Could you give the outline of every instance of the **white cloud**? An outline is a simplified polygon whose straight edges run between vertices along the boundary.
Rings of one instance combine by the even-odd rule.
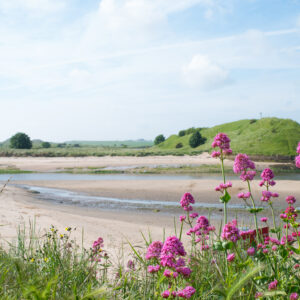
[[[228,71],[223,68],[215,63],[211,62],[209,58],[205,56],[199,55],[195,55],[189,63],[185,67],[184,65],[183,71],[184,77],[187,83],[191,86],[198,86],[204,89],[214,89],[224,85],[230,82],[229,75]]]

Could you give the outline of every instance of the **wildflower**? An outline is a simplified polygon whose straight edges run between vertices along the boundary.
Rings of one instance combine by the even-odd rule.
[[[249,256],[253,256],[255,253],[255,248],[254,247],[250,247],[249,249],[248,247],[247,253]]]
[[[300,168],[300,155],[299,155],[295,157],[295,164],[297,168]]]
[[[172,237],[168,237],[163,245],[161,250],[160,259],[161,265],[166,266],[173,268],[177,267],[176,266],[176,257],[179,256],[184,256],[187,254],[186,253],[183,246],[181,241],[175,236],[170,236]]]
[[[216,158],[220,156],[221,154],[221,152],[217,151],[213,151],[211,155],[213,158]]]
[[[264,248],[266,249],[263,249],[263,253],[266,254],[269,252],[268,249]]]
[[[255,169],[255,165],[246,154],[238,154],[235,158],[234,165],[233,169],[234,173],[238,174],[247,171],[247,169],[251,169],[253,170]]]
[[[300,268],[300,264],[295,264],[294,267],[294,269],[296,269]]]
[[[237,226],[237,224],[236,220],[232,220],[232,222],[230,222],[223,227],[222,235],[221,235],[224,240],[229,240],[235,243],[236,242],[241,238],[239,230],[236,226]]]
[[[64,236],[63,234],[60,234],[60,235],[61,240]]]
[[[190,204],[194,204],[195,202],[195,201],[193,197],[190,193],[185,193],[182,197],[180,201],[180,203],[182,207],[185,211],[191,211],[193,209],[191,205],[190,207]]]
[[[160,295],[164,298],[169,298],[170,296],[170,291],[168,290],[166,290]]]
[[[67,231],[71,231],[71,227],[66,227],[65,230]]]
[[[220,191],[222,193],[229,188],[232,187],[232,183],[230,181],[226,183],[222,183],[214,189],[216,190],[214,191]]]
[[[299,297],[298,293],[292,293],[290,296],[290,300],[297,300]]]
[[[273,290],[277,288],[278,282],[276,279],[268,285],[268,289],[271,290]]]
[[[180,216],[179,218],[180,222],[183,222],[186,218],[186,216]]]
[[[256,300],[257,299],[263,297],[263,293],[261,292],[257,292],[255,295]]]
[[[135,270],[135,264],[132,260],[128,260],[127,264],[127,268],[131,270]]]
[[[148,260],[152,258],[156,258],[159,259],[161,252],[161,251],[163,244],[161,241],[153,241],[149,246],[147,250],[146,257],[144,257]]]
[[[273,251],[277,251],[277,246],[275,245],[273,245],[272,248]]]
[[[165,277],[169,278],[171,277],[176,278],[178,277],[178,273],[176,272],[174,272],[170,270],[166,269],[163,274]]]
[[[194,212],[196,213],[191,213],[190,216],[190,218],[194,218],[193,219],[197,217],[198,217],[198,213]]]
[[[296,198],[293,196],[291,195],[286,197],[286,201],[287,203],[292,205],[293,204],[296,202]]]
[[[48,262],[48,258],[46,258],[48,257],[44,258],[44,262]]]
[[[191,286],[188,286],[183,289],[177,292],[177,296],[185,299],[189,299],[190,298],[195,294],[196,290]]]
[[[259,220],[261,220],[261,222],[267,222],[268,220],[268,218],[267,217],[263,217]]]
[[[249,192],[247,192],[245,193],[242,192],[240,193],[236,196],[240,199],[245,199],[245,200],[251,197],[251,193]]]
[[[235,258],[235,254],[233,253],[227,255],[227,260],[228,262],[232,262]]]
[[[228,154],[232,153],[232,150],[230,148],[230,140],[228,136],[226,134],[222,133],[218,133],[214,138],[214,140],[211,146],[214,148],[218,147],[223,150],[224,150],[225,153]]]
[[[34,262],[35,260],[36,259],[32,258],[31,257],[30,262]]]
[[[185,277],[189,277],[191,273],[192,272],[190,268],[186,267],[180,267],[176,268],[176,271],[181,274]]]
[[[149,266],[148,267],[148,272],[151,273],[155,273],[159,271],[160,267],[160,265],[154,265],[156,266],[151,265]]]

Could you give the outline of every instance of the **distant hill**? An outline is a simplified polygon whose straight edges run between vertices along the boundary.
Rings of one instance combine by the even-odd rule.
[[[93,146],[112,147],[121,147],[136,148],[149,147],[153,146],[153,141],[148,141],[143,139],[137,139],[139,140],[134,140],[114,141],[80,141],[73,140],[75,141],[68,141],[64,143],[69,144],[78,144],[81,146]]]
[[[205,144],[198,146],[195,150],[211,151],[211,144],[215,135],[220,132],[226,133],[231,138],[231,147],[235,153],[244,153],[260,155],[296,155],[296,146],[300,138],[300,124],[290,119],[268,118],[263,118],[258,120],[254,119],[250,120],[247,119],[229,123],[222,124],[211,128],[198,128],[199,131],[203,137],[207,138]],[[189,145],[189,139],[192,133],[182,136],[172,135],[164,142],[154,147],[162,149],[176,149],[176,145],[180,143],[182,144],[182,150],[184,151],[192,149]]]

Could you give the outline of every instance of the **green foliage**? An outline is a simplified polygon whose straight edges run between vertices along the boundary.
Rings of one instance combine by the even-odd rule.
[[[18,133],[11,137],[10,142],[10,146],[11,148],[20,149],[31,149],[32,147],[32,143],[29,137],[29,136],[24,133]]]
[[[183,147],[183,144],[181,143],[177,143],[179,144],[176,144],[175,148],[178,148],[176,149],[181,148]]]
[[[195,131],[197,132],[194,132],[191,136],[189,140],[189,145],[193,148],[195,148],[199,146],[200,145],[205,143],[205,139],[203,138],[199,132],[200,131]]]
[[[223,124],[209,128],[203,128],[199,130],[202,136],[207,139],[206,143],[194,148],[195,149],[202,152],[207,151],[211,151],[211,144],[216,134],[220,132],[226,132],[227,135],[230,136],[232,149],[234,149],[235,153],[246,153],[252,155],[261,155],[273,157],[278,160],[278,159],[289,158],[295,155],[295,151],[300,135],[300,124],[290,119],[268,118],[264,118],[257,120],[244,120]],[[183,145],[181,151],[187,151],[192,149],[188,142],[192,132],[195,128],[193,128],[186,130],[186,135],[181,137],[174,135],[171,136],[158,146],[162,150],[173,150],[180,141]]]
[[[185,136],[186,132],[185,130],[181,130],[180,132],[179,130],[178,136],[180,137]]]
[[[42,142],[42,145],[41,143],[42,148],[50,148],[51,146],[52,145],[48,142]]]
[[[154,141],[154,144],[157,145],[165,141],[165,139],[164,135],[161,134],[157,136],[156,137]]]

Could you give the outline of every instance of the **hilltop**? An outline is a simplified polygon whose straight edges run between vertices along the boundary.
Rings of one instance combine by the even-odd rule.
[[[191,130],[185,130],[189,133],[182,136],[176,135],[172,135],[164,142],[155,147],[158,148],[167,150],[176,149],[176,146],[181,142],[182,146],[179,150],[186,152],[187,150],[206,151],[211,151],[211,144],[215,135],[220,132],[226,133],[231,138],[231,146],[235,153],[241,152],[256,155],[265,155],[269,156],[278,155],[290,156],[295,154],[297,144],[300,139],[300,124],[290,119],[268,118],[263,118],[258,120],[254,119],[247,119],[219,125],[209,128],[203,128],[193,129],[199,131],[203,137],[207,138],[206,143],[195,148],[191,148],[189,145],[189,140],[192,134]]]

